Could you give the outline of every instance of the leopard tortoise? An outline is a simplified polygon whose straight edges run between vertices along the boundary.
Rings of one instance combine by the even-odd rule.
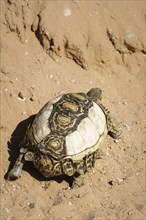
[[[64,94],[50,101],[39,111],[31,125],[28,126],[24,139],[20,144],[20,152],[13,168],[8,175],[8,179],[15,179],[21,176],[21,173],[24,163],[28,161],[32,161],[36,167],[45,178],[63,175],[71,176],[73,181],[73,186],[82,186],[84,173],[94,166],[95,161],[98,157],[99,148],[106,136],[108,134],[115,139],[119,139],[122,133],[121,128],[115,118],[112,117],[107,109],[103,105],[101,101],[102,97],[102,91],[98,88],[92,88],[87,94],[83,93],[70,93]]]

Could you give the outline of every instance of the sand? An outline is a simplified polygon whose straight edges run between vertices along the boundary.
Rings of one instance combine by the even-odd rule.
[[[145,155],[146,151],[145,144],[145,110],[144,105],[146,97],[144,93],[145,87],[145,56],[146,52],[145,43],[145,1],[83,1],[79,0],[65,1],[49,1],[10,0],[1,2],[1,148],[1,220],[86,220],[107,219],[124,220],[128,219],[135,220],[145,220]],[[103,92],[103,102],[106,106],[123,124],[123,138],[117,142],[108,136],[102,148],[103,154],[101,159],[97,160],[95,166],[92,171],[85,174],[85,183],[81,188],[71,189],[66,178],[47,180],[41,176],[31,163],[26,164],[22,173],[22,177],[15,181],[9,181],[5,179],[7,172],[12,166],[18,154],[18,145],[24,136],[26,128],[39,110],[47,101],[64,92],[86,92],[93,87],[100,87]]]

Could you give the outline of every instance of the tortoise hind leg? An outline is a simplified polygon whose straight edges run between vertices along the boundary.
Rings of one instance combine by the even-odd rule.
[[[21,148],[20,151],[20,153],[15,163],[13,168],[12,169],[8,174],[8,178],[6,179],[10,180],[14,180],[20,177],[21,175],[23,166],[26,161],[33,161],[34,154],[26,149],[25,148]]]
[[[77,163],[75,163],[75,166],[76,172],[73,176],[72,178],[73,180],[72,184],[72,188],[81,187],[83,184],[84,186],[84,175],[86,171],[91,171],[92,167],[94,167],[95,161],[98,157],[99,159],[98,153],[98,149],[97,151],[93,153],[86,156],[86,158],[85,156],[83,160]]]
[[[17,159],[13,168],[8,174],[8,178],[6,179],[10,180],[14,180],[20,177],[21,175],[22,170],[24,162],[23,164],[23,156],[25,155],[21,154],[20,154]]]
[[[71,188],[76,188],[80,187],[84,185],[84,175],[80,175],[79,173],[75,173],[74,176],[70,177],[72,178],[72,181]]]

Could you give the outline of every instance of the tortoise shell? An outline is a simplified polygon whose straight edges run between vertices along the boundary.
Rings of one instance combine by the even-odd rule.
[[[87,94],[81,93],[70,93],[64,94],[48,102],[39,112],[36,116],[32,124],[27,129],[24,139],[20,144],[20,152],[13,168],[8,175],[8,179],[15,179],[21,176],[21,172],[24,164],[27,161],[32,161],[38,170],[46,177],[58,176],[64,174],[72,176],[75,182],[79,179],[78,176],[82,177],[84,173],[94,165],[95,161],[98,156],[99,148],[107,133],[114,138],[117,139],[121,138],[122,133],[120,125],[116,119],[110,115],[110,112],[101,104],[102,92],[99,88],[92,88]],[[79,182],[78,186],[81,186]]]
[[[76,165],[82,163],[85,158],[88,159],[89,155],[93,155],[98,150],[100,142],[107,132],[106,125],[106,117],[103,111],[100,106],[93,101],[89,99],[87,95],[83,93],[69,93],[58,97],[48,102],[39,112],[35,118],[28,132],[29,136],[31,132],[31,141],[34,145],[38,153],[33,162],[43,175],[47,177],[52,176],[61,175],[59,174],[64,173],[70,176],[76,171],[83,173],[87,168],[85,163],[81,166],[79,165],[78,169],[74,169]],[[69,171],[72,166],[72,172]],[[63,169],[61,168],[65,166],[66,163],[66,167]],[[88,162],[89,166],[92,165]],[[84,166],[84,171],[82,170]],[[93,164],[93,157],[92,162]]]

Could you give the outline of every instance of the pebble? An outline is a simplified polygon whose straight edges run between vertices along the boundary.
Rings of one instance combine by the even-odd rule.
[[[18,95],[18,99],[22,101],[26,101],[24,100],[26,99],[22,93],[23,92],[19,92]]]
[[[68,205],[69,204],[70,206],[74,205],[69,201]]]
[[[26,115],[26,111],[21,113],[22,115]]]
[[[31,96],[30,101],[32,101],[33,103],[34,100],[33,96],[32,98]]]
[[[19,98],[24,99],[24,97],[21,91],[20,93],[19,91],[18,96]]]
[[[117,143],[120,141],[118,139],[114,139],[114,142]]]
[[[109,156],[109,152],[106,152],[106,156]]]
[[[29,42],[28,41],[28,39],[25,39],[25,43]]]
[[[64,16],[70,16],[71,14],[71,10],[69,8],[65,8],[64,11]]]
[[[119,185],[120,184],[125,180],[122,178],[117,178],[116,181]]]
[[[132,211],[130,211],[129,210],[128,215],[132,215]]]
[[[127,102],[125,101],[122,103],[125,105],[127,105]]]
[[[51,80],[53,78],[55,77],[52,75],[50,75]]]
[[[123,182],[125,178],[117,178],[113,180],[111,180],[107,183],[110,183],[108,184],[112,186],[113,185],[120,185],[122,182],[123,184]]]

